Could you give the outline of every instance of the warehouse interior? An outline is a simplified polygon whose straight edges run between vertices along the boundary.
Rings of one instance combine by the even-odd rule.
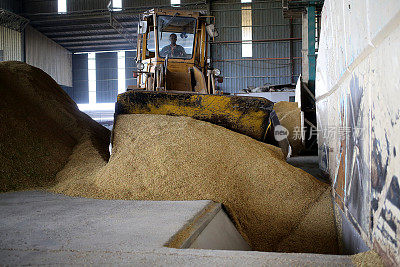
[[[0,0],[0,153],[1,157],[0,174],[0,265],[82,264],[133,265],[227,265],[398,266],[400,262],[400,163],[397,154],[399,149],[400,107],[396,100],[400,85],[400,2],[396,0],[147,0]]]

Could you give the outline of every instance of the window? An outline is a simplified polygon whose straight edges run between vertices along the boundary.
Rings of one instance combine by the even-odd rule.
[[[252,5],[249,4],[242,6],[242,57],[252,57],[252,11],[251,6]]]
[[[151,52],[151,55],[148,56],[153,57],[154,57],[155,49],[155,43],[154,30],[152,29],[148,32],[147,39],[147,44],[146,46],[148,51]],[[147,57],[147,52],[146,55]],[[153,26],[152,28],[154,28]]]
[[[192,58],[195,32],[196,22],[196,18],[183,17],[163,16],[159,16],[158,19],[159,31],[158,35],[159,45],[159,57],[179,58],[188,59]]]
[[[175,6],[179,7],[181,3],[181,1],[179,0],[171,0],[171,6]]]
[[[122,0],[112,0],[112,7],[113,11],[121,11],[122,9]]]
[[[95,58],[96,53],[92,52],[93,53],[88,53],[88,66],[89,94],[89,104],[95,104],[96,102],[96,56]]]
[[[67,0],[58,0],[58,13],[60,14],[67,13]]]

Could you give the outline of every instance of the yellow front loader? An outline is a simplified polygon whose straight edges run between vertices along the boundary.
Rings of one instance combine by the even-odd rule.
[[[273,102],[263,98],[228,95],[217,89],[217,81],[222,83],[223,79],[219,70],[211,67],[208,57],[209,39],[218,36],[213,24],[207,22],[213,22],[213,17],[205,16],[198,12],[190,11],[153,9],[141,15],[138,28],[137,57],[137,70],[134,74],[137,79],[137,86],[129,87],[127,92],[118,95],[115,112],[115,120],[119,114],[156,114],[182,116],[189,116],[193,118],[210,122],[249,136],[263,142],[276,143],[273,137],[274,125],[280,124],[273,109]],[[290,147],[287,139],[278,142],[286,156],[290,156]]]

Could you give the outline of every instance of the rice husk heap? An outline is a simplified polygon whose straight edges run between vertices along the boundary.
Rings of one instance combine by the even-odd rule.
[[[379,255],[379,254],[372,250],[356,254],[351,256],[351,259],[354,265],[358,267],[363,267],[367,266],[374,267],[383,267],[384,265],[382,259]]]
[[[34,122],[24,127],[25,134],[17,135],[14,144],[38,138],[42,140],[36,147],[23,149],[17,146],[14,154],[21,154],[14,161],[10,161],[9,175],[5,178],[8,185],[3,191],[14,189],[13,182],[21,180],[17,189],[26,189],[37,184],[47,187],[50,191],[73,196],[108,199],[155,200],[193,200],[208,199],[223,203],[238,230],[254,250],[292,252],[337,254],[338,250],[329,185],[320,182],[305,172],[286,163],[279,149],[219,126],[185,117],[154,115],[121,115],[116,118],[112,154],[108,162],[105,152],[108,147],[108,132],[77,110],[74,104],[55,83],[44,84],[38,81],[48,76],[41,72],[38,80],[28,82],[32,73],[28,71],[20,76],[27,76],[26,81],[14,87],[11,82],[4,88],[20,91],[33,90],[19,87],[33,87],[41,96],[18,104],[31,105],[30,109],[38,108],[41,112],[29,113],[39,122],[43,116],[52,118],[51,122],[40,128]],[[24,176],[23,181],[18,177],[32,167],[21,163],[27,151],[35,155],[39,167],[35,176]],[[41,170],[48,164],[40,161],[53,161],[53,156],[58,160],[44,182],[40,182]],[[27,124],[27,113],[17,121],[8,123],[16,135],[21,124]],[[54,95],[46,93],[46,86],[53,87]],[[18,72],[11,71],[15,81],[20,78]],[[21,64],[14,69],[33,69]],[[32,126],[39,137],[32,137]],[[47,157],[41,159],[42,153],[50,153]],[[55,129],[62,133],[52,134]],[[40,149],[45,151],[37,156]],[[48,152],[54,144],[56,148]],[[56,109],[60,102],[62,108]],[[15,110],[21,109],[17,104]]]
[[[141,114],[139,115],[121,115],[116,118],[112,154],[108,163],[104,162],[103,168],[99,169],[92,160],[96,155],[89,142],[80,145],[76,148],[70,161],[57,176],[59,182],[52,191],[69,195],[108,199],[184,200],[210,199],[224,204],[239,230],[255,250],[270,251],[336,253],[336,235],[330,201],[322,207],[331,211],[320,213],[319,207],[329,187],[301,170],[286,163],[279,149],[216,125],[186,117],[179,117]],[[301,235],[294,235],[299,227],[307,232],[301,231]],[[308,223],[307,227],[302,227],[301,223],[306,218]],[[303,241],[310,242],[309,246],[304,246]],[[85,170],[76,167],[85,165]],[[322,227],[325,222],[331,227]],[[82,171],[90,173],[86,177]],[[312,246],[317,242],[322,246]],[[85,162],[88,158],[93,162]]]
[[[288,140],[292,148],[293,155],[298,155],[303,148],[301,137],[300,129],[301,125],[301,111],[298,107],[298,103],[294,102],[281,101],[274,104],[274,109],[280,121],[280,124],[284,127],[289,131]]]
[[[110,134],[108,130],[94,121],[88,116],[80,111],[74,102],[51,77],[41,70],[21,62],[0,62],[0,150],[0,192],[37,188],[54,184],[56,175],[67,163],[74,148],[84,136],[93,140],[93,144],[105,160],[108,158],[107,142]]]

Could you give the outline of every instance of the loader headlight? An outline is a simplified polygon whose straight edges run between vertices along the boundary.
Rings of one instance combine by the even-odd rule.
[[[213,73],[215,76],[219,76],[221,73],[221,71],[219,69],[215,68],[214,70],[213,68]]]
[[[142,62],[138,62],[137,65],[137,70],[142,71],[144,68],[144,64]]]

